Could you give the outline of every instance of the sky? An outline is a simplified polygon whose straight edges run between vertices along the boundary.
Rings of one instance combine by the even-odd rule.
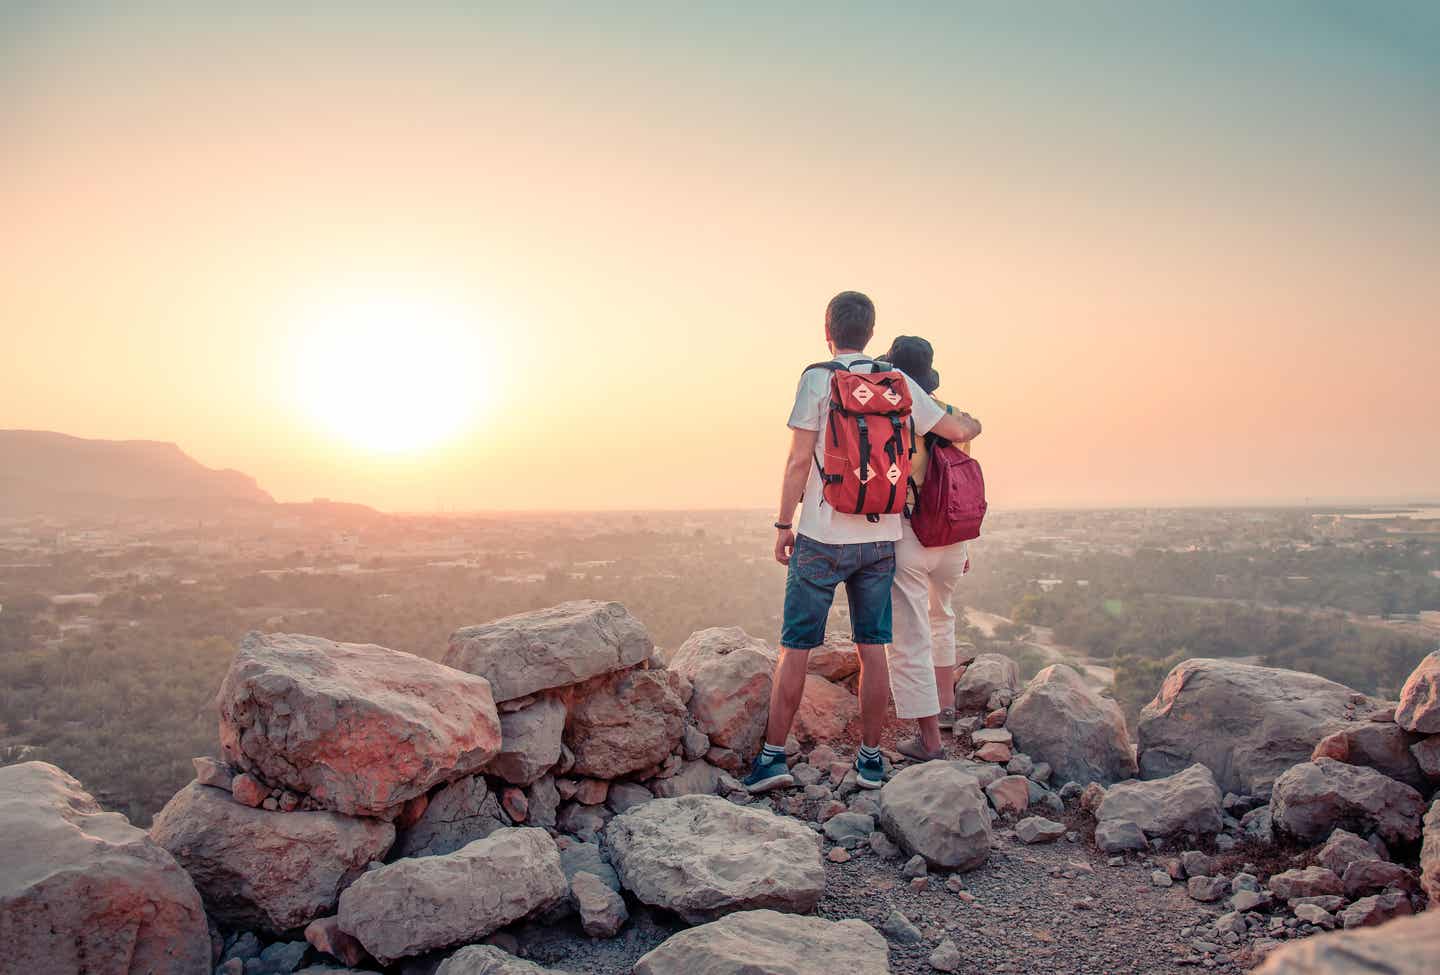
[[[982,419],[976,450],[995,506],[1204,504],[1440,496],[1440,7],[1426,2],[1189,2],[622,5],[336,4],[89,3],[0,1],[0,425],[104,438],[172,440],[205,465],[243,469],[283,501],[325,496],[396,510],[772,507],[778,495],[791,399],[802,366],[824,358],[823,309],[838,290],[865,290],[878,307],[876,353],[896,334],[923,334],[935,344],[942,397]]]

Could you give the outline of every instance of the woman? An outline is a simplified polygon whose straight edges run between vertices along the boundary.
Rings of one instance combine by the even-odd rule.
[[[887,658],[897,717],[917,721],[918,736],[896,746],[903,755],[921,761],[944,758],[941,730],[954,728],[954,676],[956,661],[956,623],[952,600],[954,588],[969,566],[966,542],[933,549],[920,545],[907,517],[902,519],[902,538],[896,545],[896,574],[892,585],[893,639]],[[902,336],[895,339],[885,359],[912,378],[926,392],[933,395],[939,384],[939,374],[933,367],[933,347],[920,337]],[[929,450],[936,443],[929,434],[917,444],[913,464],[911,505],[925,476]],[[949,413],[953,408],[935,398]]]

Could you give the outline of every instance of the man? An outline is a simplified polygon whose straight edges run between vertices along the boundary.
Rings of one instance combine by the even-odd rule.
[[[859,786],[875,790],[883,784],[884,769],[879,744],[888,706],[889,689],[884,647],[891,639],[891,587],[895,571],[895,543],[901,536],[900,514],[881,515],[873,521],[864,515],[840,513],[824,502],[816,450],[826,431],[831,372],[816,368],[802,374],[788,423],[793,434],[783,480],[775,546],[776,561],[788,567],[779,659],[773,679],[765,743],[744,783],[754,794],[793,784],[783,749],[803,693],[809,650],[824,643],[826,622],[837,585],[845,584],[853,633],[860,662],[860,698],[862,742],[855,764]],[[825,314],[825,338],[835,361],[856,371],[875,371],[862,352],[874,334],[875,310],[870,298],[858,292],[843,292],[831,299]],[[980,423],[965,413],[946,414],[908,375],[916,437],[932,431],[953,442],[968,442],[981,433]],[[803,496],[804,501],[797,533],[791,518]]]

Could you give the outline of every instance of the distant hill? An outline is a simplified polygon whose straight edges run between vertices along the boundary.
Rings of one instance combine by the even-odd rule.
[[[53,432],[20,430],[0,430],[0,515],[107,515],[154,510],[192,509],[213,510],[236,506],[273,505],[275,500],[249,476],[234,470],[217,470],[204,467],[172,443],[149,441],[117,441],[86,439]]]

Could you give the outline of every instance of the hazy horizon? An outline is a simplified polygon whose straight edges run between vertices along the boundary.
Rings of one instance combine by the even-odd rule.
[[[282,501],[325,496],[393,511],[714,510],[773,506],[788,434],[783,425],[801,366],[826,357],[820,326],[825,301],[842,288],[867,290],[879,308],[874,353],[901,332],[933,339],[944,397],[983,419],[977,449],[995,506],[1014,508],[1400,503],[1439,496],[1440,346],[1440,125],[1440,11],[1425,5],[1118,3],[835,12],[819,6],[701,12],[645,5],[604,13],[544,5],[497,13],[424,2],[397,14],[323,3],[299,12],[87,3],[0,9],[0,241],[10,273],[0,278],[0,427],[174,442],[205,466],[242,470]]]

